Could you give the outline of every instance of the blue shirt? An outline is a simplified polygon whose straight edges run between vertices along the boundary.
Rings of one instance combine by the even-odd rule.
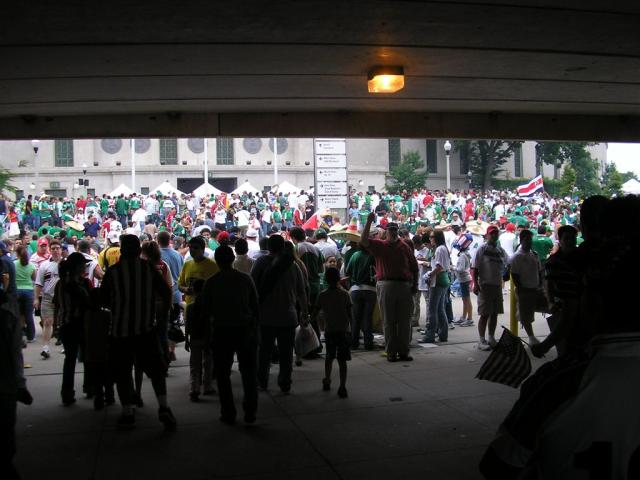
[[[169,247],[165,248],[161,248],[161,259],[168,264],[173,280],[173,303],[181,303],[181,293],[178,286],[178,279],[184,263],[183,257],[175,250]]]

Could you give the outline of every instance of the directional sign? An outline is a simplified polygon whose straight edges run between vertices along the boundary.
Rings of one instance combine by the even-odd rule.
[[[316,168],[347,168],[346,155],[316,155]]]
[[[326,208],[331,209],[344,209],[348,208],[348,199],[344,196],[334,196],[318,195],[317,200],[317,206],[318,210],[322,210]]]
[[[339,196],[341,195],[346,197],[348,192],[347,191],[347,182],[318,182],[318,195],[334,195]]]
[[[316,177],[318,182],[330,181],[334,181],[347,182],[347,170],[344,168],[318,168]]]
[[[346,139],[315,139],[315,151],[316,155],[335,154],[346,154]]]

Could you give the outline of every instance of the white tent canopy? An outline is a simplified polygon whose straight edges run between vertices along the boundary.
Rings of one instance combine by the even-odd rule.
[[[174,187],[166,181],[151,190],[150,189],[150,194],[154,194],[159,191],[160,192],[164,195],[170,195],[174,193],[176,193],[176,195],[182,195],[183,193],[176,188]]]
[[[621,188],[622,192],[626,194],[640,194],[640,182],[633,178],[623,184]]]
[[[115,188],[112,192],[109,193],[109,196],[113,197],[117,197],[123,194],[126,196],[130,195],[134,193],[134,191],[124,184],[120,184],[119,186]]]
[[[217,196],[225,192],[223,192],[215,187],[209,183],[204,183],[195,189],[192,193],[198,197],[202,197],[213,194],[213,195]]]
[[[286,195],[290,193],[296,193],[300,192],[301,189],[292,184],[287,181],[282,181],[277,187],[277,192],[279,193],[281,192]],[[275,187],[273,190],[276,191]]]
[[[247,181],[248,182],[245,182],[230,193],[235,194],[241,194],[245,192],[250,193],[260,193],[260,190],[259,190],[252,185]]]

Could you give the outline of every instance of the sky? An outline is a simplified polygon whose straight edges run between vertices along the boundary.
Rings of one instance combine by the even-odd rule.
[[[624,143],[609,143],[607,151],[607,159],[616,164],[618,171],[623,172],[632,171],[640,177],[640,144]]]

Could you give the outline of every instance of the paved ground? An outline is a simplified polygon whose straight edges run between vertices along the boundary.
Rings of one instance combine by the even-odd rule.
[[[131,432],[116,431],[115,423],[120,407],[111,407],[102,412],[93,412],[91,401],[80,398],[73,407],[62,407],[59,396],[62,356],[56,347],[50,361],[39,360],[37,343],[25,349],[25,360],[33,366],[27,370],[29,388],[36,400],[31,407],[19,406],[17,465],[25,479],[50,479],[175,478],[196,479],[220,478],[259,479],[409,479],[414,478],[449,479],[478,479],[477,463],[500,421],[515,400],[518,391],[511,388],[473,379],[488,353],[476,350],[477,328],[457,328],[450,332],[449,343],[433,348],[413,347],[414,362],[389,364],[378,352],[355,352],[349,366],[348,399],[339,399],[335,390],[322,392],[323,360],[306,361],[294,370],[292,394],[284,396],[277,390],[260,393],[257,424],[250,426],[238,425],[230,427],[220,423],[217,398],[212,397],[196,405],[188,401],[188,355],[181,347],[168,379],[169,400],[179,424],[176,433],[165,433],[157,420],[157,408],[148,379],[143,386],[144,407],[137,412],[137,429]],[[535,326],[540,337],[547,333],[545,322],[538,316]],[[233,386],[240,393],[239,373],[233,372]],[[454,312],[459,313],[461,300],[455,299]],[[77,375],[76,389],[80,390],[81,376]],[[506,314],[499,322],[508,325]],[[534,369],[542,362],[533,360]]]

